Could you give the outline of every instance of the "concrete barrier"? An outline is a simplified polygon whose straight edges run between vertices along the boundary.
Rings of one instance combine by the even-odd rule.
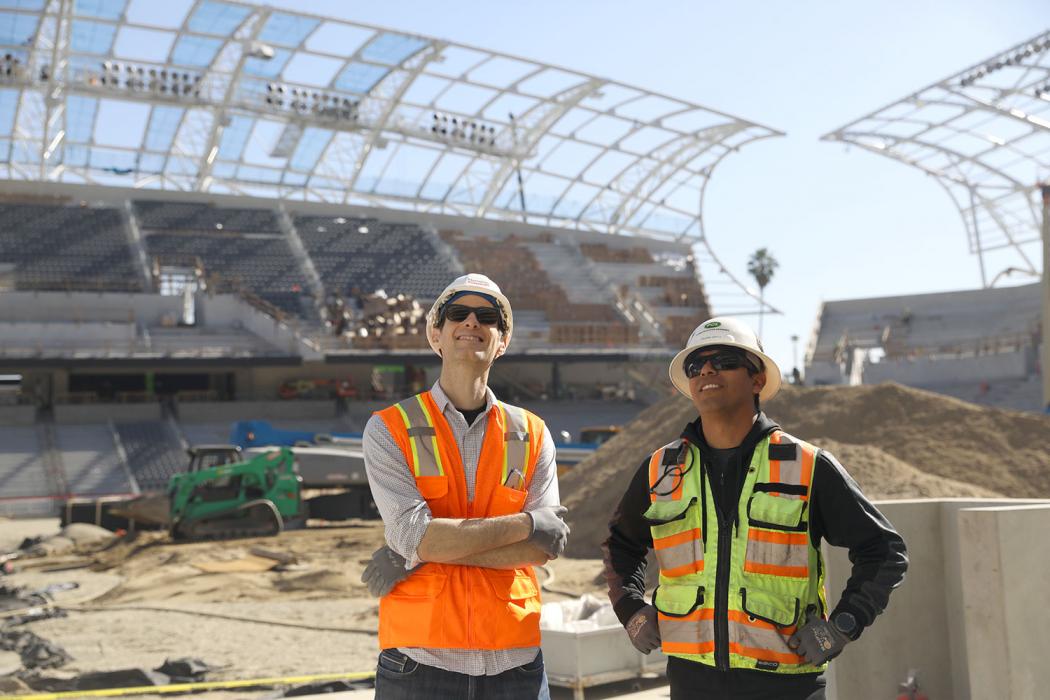
[[[27,405],[0,405],[0,426],[23,426],[32,425],[35,423],[36,407]]]
[[[961,548],[962,614],[965,625],[965,641],[970,652],[967,666],[971,698],[1010,698],[1016,700],[1034,700],[1050,696],[1050,666],[1046,657],[1050,642],[1050,504],[967,509],[960,511],[958,519]]]
[[[180,422],[191,423],[233,422],[243,420],[266,420],[270,421],[293,420],[330,420],[335,418],[336,405],[334,400],[295,400],[293,401],[247,401],[225,402],[187,402],[179,404],[178,413]]]
[[[55,405],[54,410],[54,419],[57,424],[90,424],[105,423],[109,421],[122,422],[155,421],[161,419],[161,407],[159,403],[143,403],[109,404],[96,403],[88,404]]]
[[[1041,563],[1029,562],[986,531],[980,538],[974,535],[975,528],[988,528],[993,514],[1008,513],[1013,518],[1027,517],[1030,522],[1023,525],[1009,521],[1014,530],[1000,529],[1004,536],[1020,536],[1022,544],[1032,540],[1022,533],[1050,532],[1050,501],[1009,499],[933,499],[878,502],[878,506],[907,542],[910,564],[904,584],[891,595],[889,607],[856,643],[849,645],[828,671],[828,698],[840,700],[896,698],[897,684],[905,680],[910,670],[917,670],[923,691],[933,700],[984,700],[988,698],[1033,698],[1037,696],[1003,692],[989,693],[973,685],[975,678],[984,683],[986,667],[996,683],[1009,677],[1000,661],[986,660],[988,633],[1021,645],[1026,635],[1044,640],[1036,650],[1050,648],[1050,599],[1050,563],[1045,536]],[[1015,630],[1013,610],[997,602],[998,614],[969,612],[967,598],[990,604],[994,589],[987,588],[985,580],[973,578],[973,568],[1005,555],[1014,567],[1008,580],[1000,576],[999,589],[1010,589],[1010,595],[1028,599],[1015,604],[1027,607],[1032,633]],[[845,549],[825,547],[828,601],[832,607],[837,603],[852,569]],[[1016,667],[1016,683],[1027,683],[1023,670],[1029,666],[1024,652],[1014,652],[1009,660]],[[987,629],[987,618],[997,616],[1006,623],[994,629]],[[1025,589],[1041,584],[1042,604],[1036,603],[1038,591]],[[1050,676],[1043,685],[1050,687]]]

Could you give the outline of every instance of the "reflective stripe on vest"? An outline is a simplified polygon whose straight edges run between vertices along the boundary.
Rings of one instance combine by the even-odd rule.
[[[754,493],[749,504],[749,518],[752,522],[748,530],[748,543],[744,569],[748,572],[794,578],[809,578],[810,541],[807,526],[808,494],[815,458],[815,448],[792,441],[781,431],[775,431],[769,437],[769,484],[785,485],[783,491],[766,491]]]
[[[673,511],[658,520],[649,520],[653,533],[654,548],[662,575],[672,578],[703,572],[704,558],[701,528],[694,525],[688,513],[692,509],[698,507],[696,499],[682,501],[683,488],[686,474],[692,466],[691,452],[683,440],[678,440],[653,453],[649,463],[650,501],[674,505]]]
[[[525,414],[523,409],[505,404],[500,401],[499,406],[503,414],[505,427],[504,440],[504,454],[501,484],[507,484],[509,476],[516,470],[521,474],[521,482],[526,481],[530,454],[530,438]]]
[[[716,667],[727,657],[730,668],[746,668],[786,674],[820,672],[824,666],[812,666],[789,648],[788,641],[811,607],[820,614],[826,613],[820,552],[812,547],[808,530],[809,493],[817,449],[776,430],[756,445],[741,491],[731,537],[719,536],[720,521],[697,447],[673,442],[652,455],[649,462],[650,506],[644,515],[650,526],[656,555],[660,563],[660,581],[652,601],[658,612],[663,652]],[[716,629],[724,623],[728,635],[716,649]],[[729,565],[729,575],[716,569],[721,564]]]
[[[444,472],[437,444],[436,432],[432,418],[420,395],[416,395],[401,402],[396,405],[404,421],[408,434],[412,456],[412,468],[415,476],[443,476]]]

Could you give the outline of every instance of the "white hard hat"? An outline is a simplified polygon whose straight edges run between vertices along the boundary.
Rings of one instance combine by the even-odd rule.
[[[760,401],[764,402],[773,398],[779,391],[782,381],[781,372],[776,362],[763,351],[761,344],[752,328],[739,320],[731,317],[716,317],[701,324],[692,333],[685,348],[674,357],[669,366],[669,377],[678,391],[687,397],[691,397],[689,389],[689,380],[685,373],[684,364],[687,357],[698,349],[709,346],[728,346],[745,350],[761,359],[766,375],[766,383],[759,396]]]
[[[440,309],[454,296],[461,293],[475,293],[481,296],[494,300],[495,304],[500,310],[505,323],[508,347],[513,327],[513,318],[512,309],[509,301],[496,284],[491,279],[484,275],[476,273],[469,273],[459,277],[448,286],[435,301],[427,315],[427,338],[433,350],[440,355],[439,347],[433,341],[431,331],[437,324]]]

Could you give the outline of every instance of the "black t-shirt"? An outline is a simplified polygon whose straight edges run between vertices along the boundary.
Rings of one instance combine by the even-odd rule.
[[[457,409],[463,416],[468,426],[472,426],[479,415],[485,411],[485,405],[475,410],[465,410],[457,408]]]

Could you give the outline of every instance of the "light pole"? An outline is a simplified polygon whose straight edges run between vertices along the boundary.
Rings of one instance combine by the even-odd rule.
[[[793,346],[793,377],[799,376],[798,371],[797,344],[799,337],[796,333],[790,336]]]

